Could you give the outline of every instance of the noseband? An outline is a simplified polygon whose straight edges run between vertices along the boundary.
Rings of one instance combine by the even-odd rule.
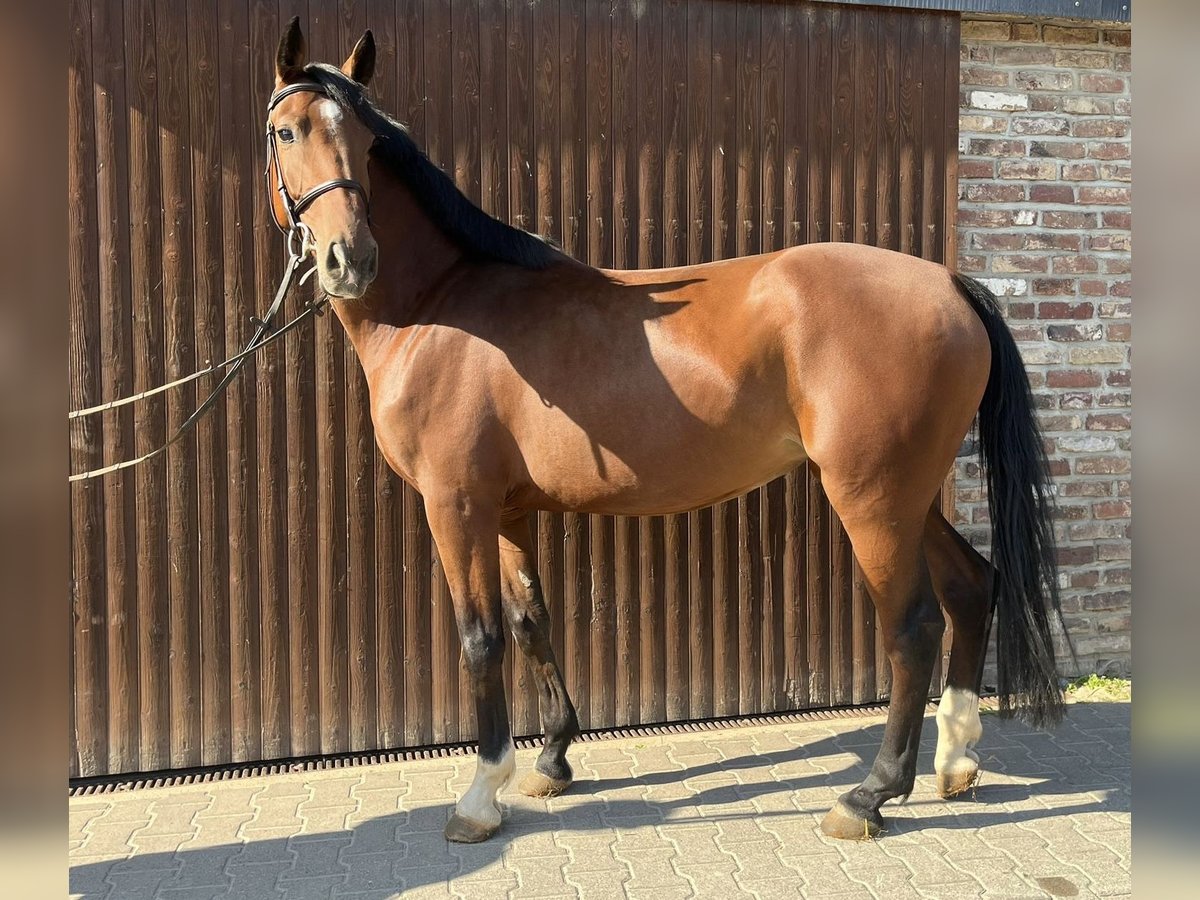
[[[275,223],[282,233],[288,236],[290,252],[303,256],[303,250],[310,246],[312,239],[311,230],[299,220],[303,212],[319,197],[328,192],[339,188],[354,191],[360,196],[369,213],[369,199],[363,186],[355,180],[343,178],[334,179],[323,182],[310,189],[297,199],[293,199],[284,182],[280,162],[275,128],[269,119],[274,108],[287,97],[300,92],[314,93],[329,96],[324,87],[314,82],[299,82],[283,86],[270,97],[267,107],[268,121],[266,133],[269,159],[265,175],[269,179],[272,162],[276,173],[276,190],[279,195],[287,217],[286,228],[273,216]],[[291,246],[298,239],[300,246]]]

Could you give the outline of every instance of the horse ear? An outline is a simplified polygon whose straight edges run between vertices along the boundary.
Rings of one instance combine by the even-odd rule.
[[[301,30],[298,16],[291,19],[281,38],[276,57],[276,75],[279,80],[286,83],[299,75],[305,63],[306,51],[305,39]]]
[[[363,34],[346,60],[341,67],[341,71],[350,78],[361,85],[365,86],[369,83],[374,71],[376,56],[375,44],[372,32],[368,29]]]

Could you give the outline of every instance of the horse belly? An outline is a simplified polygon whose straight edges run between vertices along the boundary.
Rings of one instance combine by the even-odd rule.
[[[556,510],[625,515],[657,515],[700,508],[736,496],[791,470],[807,458],[791,415],[764,415],[767,405],[734,406],[726,420],[708,421],[676,411],[653,414],[629,406],[624,427],[589,431],[560,411],[546,410],[548,422],[530,439],[519,440],[529,481],[517,492],[521,506]]]

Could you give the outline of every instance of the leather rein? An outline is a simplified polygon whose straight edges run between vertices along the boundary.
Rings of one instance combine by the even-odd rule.
[[[261,318],[250,317],[256,329],[243,350],[222,362],[210,365],[190,375],[139,393],[84,409],[70,411],[67,418],[74,420],[133,403],[224,369],[225,374],[205,399],[161,446],[138,457],[91,470],[69,475],[68,482],[80,482],[131,467],[158,457],[195,427],[202,417],[213,408],[251,356],[261,348],[281,337],[307,319],[322,312],[328,298],[308,302],[299,314],[276,331],[272,323],[295,279],[300,266],[315,250],[315,241],[311,230],[299,217],[320,196],[337,188],[357,192],[369,210],[368,198],[363,186],[355,180],[341,178],[325,181],[308,190],[297,199],[292,198],[283,178],[275,129],[269,115],[283,99],[295,93],[306,92],[328,95],[325,88],[314,82],[298,82],[282,87],[272,95],[267,104],[268,123],[267,127],[268,163],[264,176],[269,180],[273,168],[276,174],[274,188],[280,197],[287,221],[281,224],[272,206],[272,219],[285,236],[288,255],[281,281],[267,311]],[[315,265],[298,280],[301,285],[317,269]]]

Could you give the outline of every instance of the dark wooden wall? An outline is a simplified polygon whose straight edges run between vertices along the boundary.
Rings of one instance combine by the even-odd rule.
[[[557,238],[570,253],[595,264],[636,268],[691,263],[823,240],[867,241],[937,260],[952,259],[959,32],[957,15],[811,3],[716,0],[382,0],[336,3],[245,0],[72,0],[70,83],[70,405],[75,408],[152,386],[235,351],[248,336],[248,316],[266,305],[282,265],[282,241],[267,219],[262,132],[276,40],[290,15],[301,15],[312,58],[338,62],[369,25],[380,47],[375,96],[486,211]],[[160,462],[71,488],[72,724],[70,774],[80,776],[465,740],[474,734],[447,593],[417,495],[390,473],[374,447],[362,374],[335,320],[328,316],[267,350],[198,431]],[[688,515],[651,519],[539,515],[536,528],[556,647],[586,728],[872,701],[888,690],[870,604],[855,577],[849,546],[814,480],[802,469],[745,497]],[[193,387],[71,427],[71,464],[76,471],[127,457],[158,445],[204,394]],[[510,665],[515,732],[538,731],[536,698],[520,660]]]

